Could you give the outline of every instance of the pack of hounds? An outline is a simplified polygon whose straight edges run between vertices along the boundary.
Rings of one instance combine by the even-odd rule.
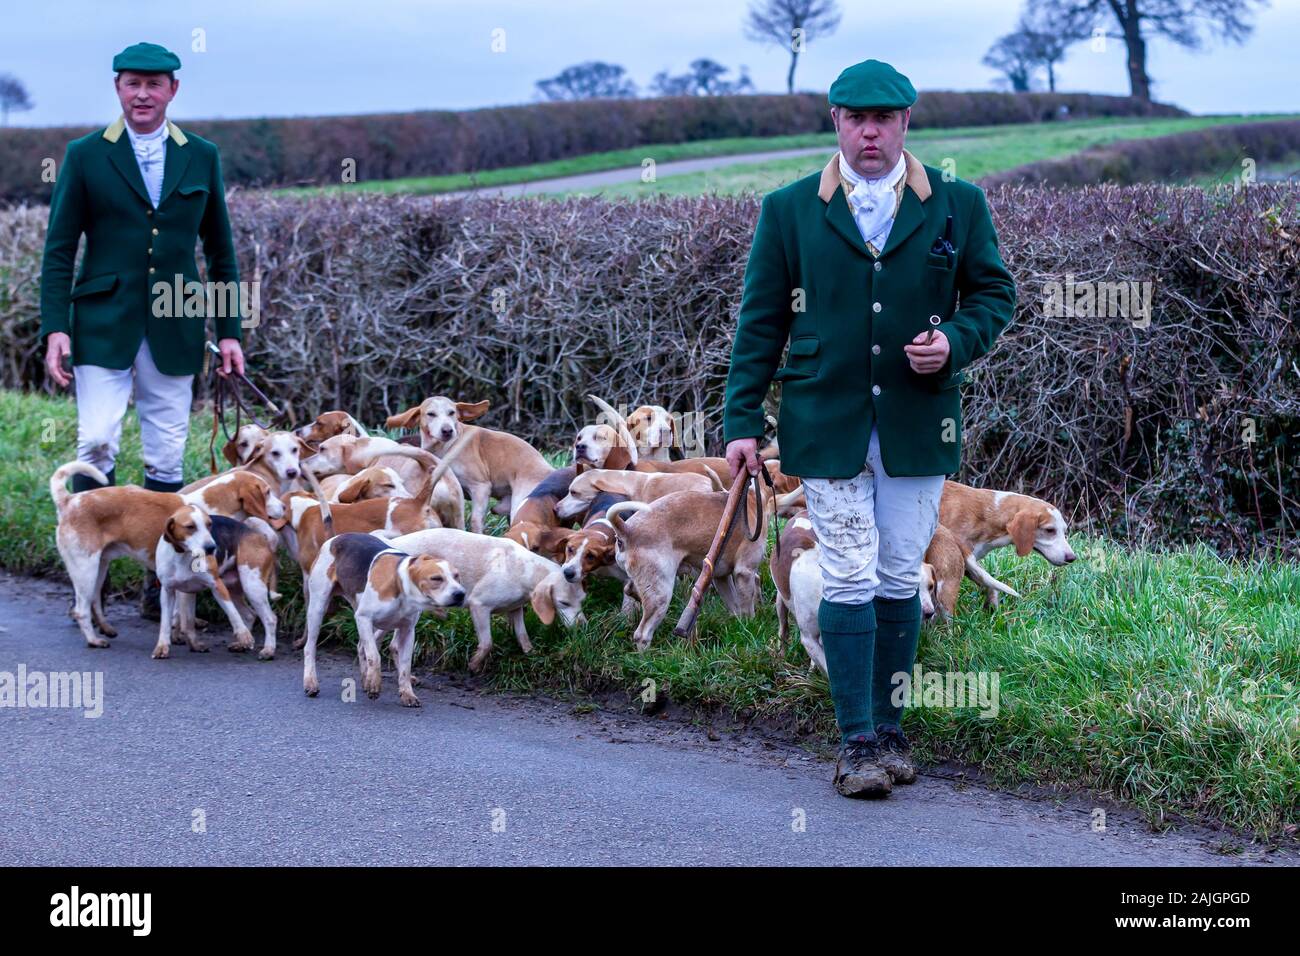
[[[57,546],[76,592],[72,612],[88,646],[103,648],[116,633],[105,617],[100,593],[112,558],[130,557],[156,572],[161,585],[161,621],[153,658],[167,658],[176,629],[192,652],[208,650],[196,634],[195,595],[210,591],[234,630],[230,651],[253,650],[253,626],[262,624],[261,660],[271,660],[277,649],[276,583],[278,552],[283,547],[299,566],[307,608],[305,632],[293,645],[304,650],[304,691],[317,696],[316,648],[323,621],[341,597],[354,611],[362,686],[372,699],[381,693],[380,639],[389,632],[401,704],[419,707],[410,672],[416,621],[424,611],[444,619],[453,607],[469,612],[478,642],[468,666],[481,671],[492,647],[491,615],[506,615],[524,653],[532,651],[524,615],[530,605],[543,623],[581,624],[587,582],[594,574],[623,581],[623,615],[641,614],[632,638],[638,651],[647,648],[667,613],[677,577],[698,574],[723,515],[732,476],[725,458],[671,458],[669,449],[681,446],[674,417],[662,406],[644,405],[625,418],[595,395],[605,420],[577,431],[570,466],[555,469],[529,442],[507,432],[474,425],[490,406],[436,396],[386,420],[386,428],[415,432],[399,440],[370,434],[346,411],[328,411],[291,432],[244,424],[222,450],[230,468],[171,493],[113,485],[72,494],[64,486],[74,473],[108,484],[97,468],[77,460],[58,467],[49,482],[58,517]],[[1056,567],[1074,561],[1061,511],[1039,498],[947,482],[940,504],[940,523],[925,556],[921,602],[925,620],[952,616],[963,577],[970,577],[994,607],[1000,594],[1020,595],[983,569],[979,559],[996,547],[1013,546],[1020,557],[1036,552]],[[813,665],[826,670],[816,620],[822,585],[813,532],[798,479],[783,474],[774,444],[759,453],[777,491],[759,503],[747,495],[748,526],[762,529],[756,540],[733,532],[715,563],[713,586],[732,616],[754,615],[772,516],[786,518],[779,555],[770,562],[782,647],[788,640],[791,613]],[[483,533],[489,507],[510,521],[502,537]]]

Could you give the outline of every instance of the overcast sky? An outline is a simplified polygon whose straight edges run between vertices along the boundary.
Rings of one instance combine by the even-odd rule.
[[[174,119],[337,114],[442,108],[459,109],[534,101],[536,81],[575,63],[595,59],[621,64],[643,89],[657,71],[683,72],[691,60],[705,55],[734,68],[745,64],[760,92],[784,92],[786,51],[745,40],[741,26],[748,0],[230,0],[185,3],[178,0],[47,0],[6,4],[0,20],[0,71],[14,74],[27,86],[36,108],[11,115],[11,125],[102,125],[118,114],[109,72],[112,54],[139,39],[162,43],[182,57],[182,90],[169,113]],[[796,75],[797,88],[824,91],[842,67],[868,57],[888,60],[908,75],[919,89],[989,89],[995,74],[979,62],[991,42],[1014,26],[1020,0],[928,0],[924,2],[841,1],[843,21],[835,35],[812,40]],[[1203,54],[1189,53],[1158,39],[1148,57],[1157,97],[1196,112],[1300,111],[1300,86],[1294,70],[1300,36],[1300,0],[1274,0],[1255,20],[1256,31],[1243,47],[1211,41]],[[1060,89],[1127,93],[1122,46],[1113,41],[1103,54],[1079,44],[1059,70]],[[504,30],[505,52],[492,52],[494,30]],[[192,51],[195,29],[203,30],[207,52]]]

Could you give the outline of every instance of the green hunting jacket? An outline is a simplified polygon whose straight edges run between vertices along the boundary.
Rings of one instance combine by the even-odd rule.
[[[160,303],[155,283],[199,282],[195,242],[202,240],[209,280],[237,290],[238,267],[226,202],[217,146],[169,123],[161,196],[157,210],[152,206],[122,118],[114,124],[69,143],[52,198],[42,269],[40,337],[59,331],[71,334],[73,364],[122,369],[131,367],[143,339],[147,339],[154,362],[163,374],[186,375],[202,370],[206,317],[175,309],[177,295],[167,292],[168,303]],[[224,298],[215,323],[217,339],[242,338],[237,297]],[[73,272],[79,240],[86,235],[85,253],[74,285]]]
[[[848,478],[863,470],[873,423],[878,431],[882,461],[888,475],[897,477],[947,475],[959,470],[961,442],[961,385],[967,365],[987,352],[1013,315],[1015,282],[1003,264],[983,191],[924,165],[905,149],[906,169],[901,201],[884,249],[877,258],[863,240],[847,202],[835,154],[824,169],[767,195],[763,200],[746,271],[725,396],[724,441],[763,436],[763,400],[772,381],[782,383],[777,434],[783,473],[808,478]],[[939,372],[921,375],[912,370],[903,346],[930,327],[933,314],[950,343],[950,358]],[[954,255],[932,252],[951,215]],[[788,342],[785,364],[777,367]]]

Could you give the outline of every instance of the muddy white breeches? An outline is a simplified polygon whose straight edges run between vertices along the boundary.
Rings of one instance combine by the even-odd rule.
[[[818,540],[818,552],[823,581],[823,599],[829,602],[859,604],[871,601],[878,594],[884,598],[905,599],[919,592],[922,560],[937,526],[939,505],[945,476],[891,477],[885,471],[881,461],[877,431],[873,425],[866,461],[860,474],[848,479],[803,479],[810,518]]]
[[[192,395],[192,375],[177,376],[165,375],[156,368],[146,341],[142,342],[132,367],[119,370],[90,365],[74,366],[74,379],[78,417],[78,459],[91,464],[106,472],[113,468],[119,446],[122,423],[134,382],[135,402],[140,423],[145,476],[161,482],[182,481],[182,457],[187,436]]]

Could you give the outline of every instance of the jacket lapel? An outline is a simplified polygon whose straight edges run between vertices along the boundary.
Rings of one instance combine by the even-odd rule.
[[[190,161],[191,153],[185,146],[187,141],[182,132],[168,121],[170,141],[167,145],[165,159],[164,173],[159,202],[159,207],[163,204],[179,183]]]
[[[925,219],[921,203],[911,188],[905,188],[903,194],[901,204],[886,241],[885,247],[881,253],[881,258],[885,257],[915,231]]]
[[[129,139],[125,134],[125,121],[120,118],[106,129],[102,137],[109,143],[109,160],[135,192],[143,199],[146,204],[152,205]]]

